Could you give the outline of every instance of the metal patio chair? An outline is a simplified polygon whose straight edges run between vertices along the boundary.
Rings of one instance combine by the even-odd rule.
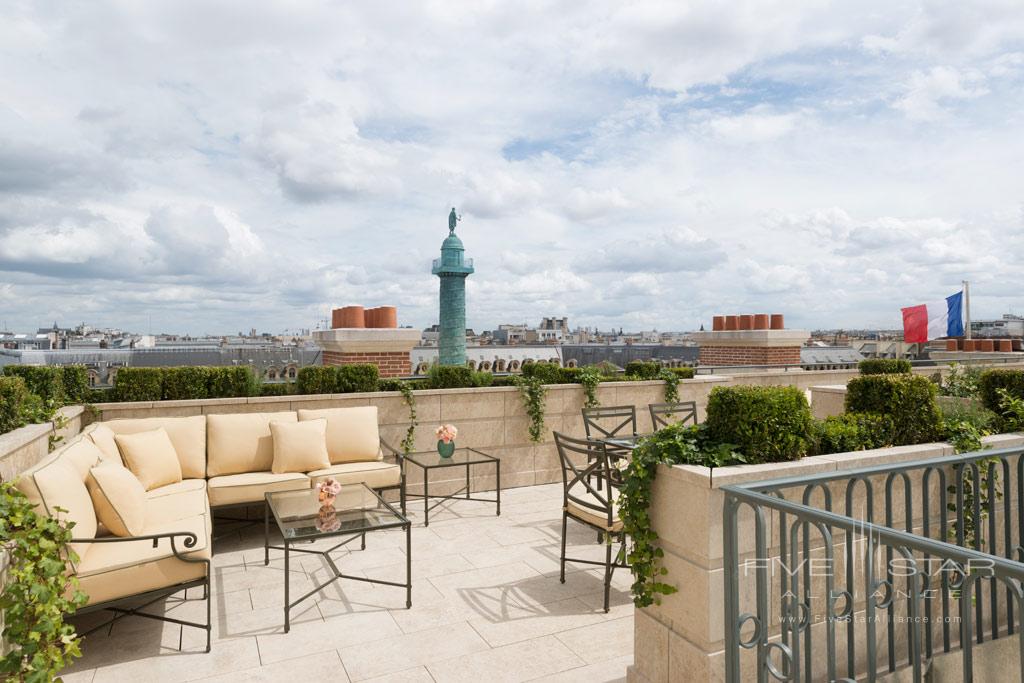
[[[649,404],[649,409],[653,430],[657,431],[672,424],[697,424],[697,409],[695,401],[673,403],[659,403]]]
[[[564,489],[560,562],[560,582],[565,583],[565,562],[604,566],[604,611],[608,613],[611,581],[615,569],[628,567],[626,560],[626,537],[615,500],[616,489],[612,484],[614,467],[603,442],[584,439],[573,439],[555,431],[554,436],[561,463]],[[604,562],[566,557],[567,522],[570,518],[610,538],[605,539],[605,558]],[[589,483],[592,477],[607,484],[602,491]],[[619,548],[613,560],[613,540],[619,540]],[[584,465],[576,465],[577,461],[588,463]]]

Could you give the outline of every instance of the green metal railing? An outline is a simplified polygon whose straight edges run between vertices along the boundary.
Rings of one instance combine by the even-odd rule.
[[[1024,614],[1024,489],[1024,449],[1012,448],[724,487],[725,646],[726,680],[732,683],[743,681],[873,681],[881,674],[907,667],[916,682],[923,680],[931,659],[960,648],[964,681],[974,680],[974,649],[988,640],[1016,636],[1024,654],[1024,629],[1017,622]],[[745,538],[741,554],[741,515],[747,507],[753,512],[753,544]],[[771,580],[777,576],[779,582],[773,612]],[[1021,655],[1018,675],[1024,683],[1024,659]],[[884,519],[875,521],[876,506]]]

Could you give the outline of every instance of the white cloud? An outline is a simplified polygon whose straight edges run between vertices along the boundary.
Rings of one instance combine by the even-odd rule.
[[[8,3],[0,13],[0,81],[0,284],[7,324],[21,329],[84,316],[99,324],[215,332],[310,327],[334,305],[394,303],[403,324],[428,325],[436,319],[437,281],[429,273],[453,205],[465,216],[458,230],[478,270],[468,281],[469,323],[477,328],[565,313],[576,324],[694,327],[725,308],[782,310],[793,324],[893,324],[899,304],[932,298],[966,277],[994,294],[980,307],[1011,304],[1005,285],[1024,250],[1019,181],[1024,19],[1015,0],[966,3],[692,2],[598,3],[594,4],[309,3],[260,2],[240,15],[233,3]]]

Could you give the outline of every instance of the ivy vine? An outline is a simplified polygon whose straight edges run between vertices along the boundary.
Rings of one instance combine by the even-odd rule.
[[[665,384],[664,394],[665,402],[671,404],[678,403],[679,399],[678,386],[680,379],[679,375],[667,369],[662,369],[658,374],[658,378],[662,379]]]
[[[667,571],[660,563],[664,551],[656,545],[658,535],[651,526],[650,511],[652,488],[659,465],[693,464],[716,468],[746,462],[745,458],[730,444],[715,443],[709,440],[703,425],[687,426],[676,424],[661,430],[642,440],[634,450],[624,476],[618,499],[620,517],[629,540],[628,560],[634,580],[631,588],[635,606],[642,607],[660,603],[660,596],[678,592],[676,587],[664,581]]]
[[[405,403],[409,409],[409,425],[404,439],[402,440],[401,445],[404,453],[409,454],[414,449],[414,443],[415,431],[418,424],[415,399],[412,387],[408,382],[399,382],[398,389],[402,395]]]
[[[10,650],[0,658],[0,671],[5,679],[30,683],[50,683],[76,657],[81,657],[79,639],[72,624],[65,623],[64,618],[87,602],[87,596],[78,589],[78,580],[66,572],[65,555],[73,561],[78,559],[67,545],[71,538],[73,524],[36,513],[28,499],[10,483],[0,483],[0,543],[9,555],[10,561],[0,603],[5,619],[3,637]]]
[[[545,431],[544,412],[547,389],[542,380],[536,377],[522,376],[516,379],[524,404],[525,409],[530,419],[529,432],[530,440],[535,443],[541,442]]]
[[[596,389],[602,380],[602,376],[599,370],[595,367],[590,366],[582,369],[577,376],[577,380],[583,388],[585,396],[584,407],[589,408],[597,407],[601,404],[596,395]]]

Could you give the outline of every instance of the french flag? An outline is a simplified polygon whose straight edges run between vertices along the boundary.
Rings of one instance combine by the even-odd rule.
[[[902,308],[904,331],[904,341],[910,343],[921,343],[941,337],[958,337],[964,335],[963,298],[963,290],[936,302]]]

